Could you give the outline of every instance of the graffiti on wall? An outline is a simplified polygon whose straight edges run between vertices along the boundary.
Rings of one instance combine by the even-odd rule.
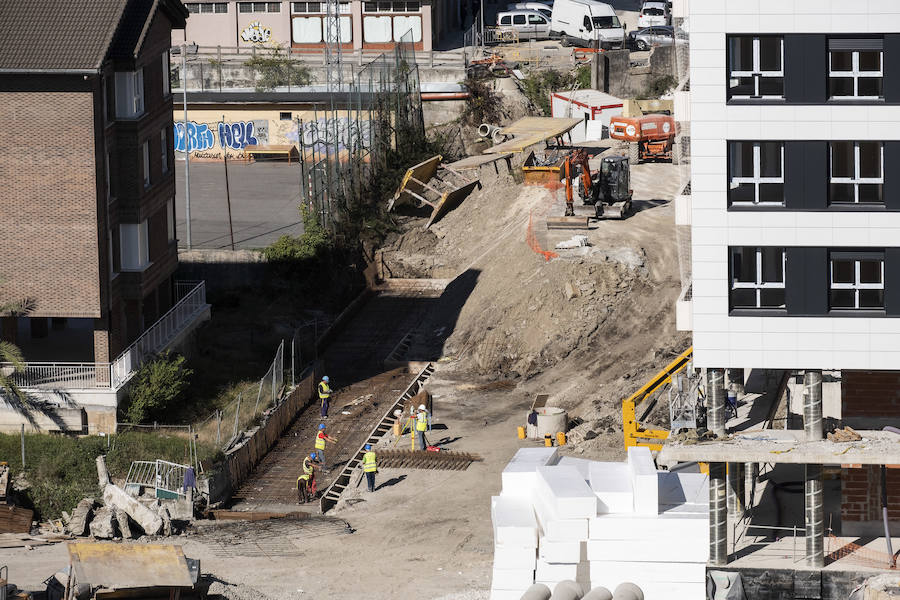
[[[184,122],[174,122],[174,144],[176,152],[184,152],[186,145],[190,153],[204,153],[195,155],[201,158],[221,158],[221,154],[209,153],[216,147],[216,131],[218,135],[218,146],[224,151],[230,150],[241,151],[248,145],[263,145],[268,143],[268,120],[263,120],[210,123],[199,123],[191,121],[187,122],[187,132],[186,136]]]
[[[369,146],[370,129],[369,131],[368,121],[359,121],[345,117],[327,119],[322,117],[316,121],[304,121],[302,125],[303,145],[308,148],[322,146],[336,137],[341,150],[346,148],[346,140],[351,140],[365,147]],[[299,140],[298,132],[296,128],[285,133],[285,139],[296,144]]]
[[[271,31],[269,28],[262,26],[259,21],[251,21],[248,26],[241,31],[241,37],[245,42],[260,43],[268,42],[271,38]]]

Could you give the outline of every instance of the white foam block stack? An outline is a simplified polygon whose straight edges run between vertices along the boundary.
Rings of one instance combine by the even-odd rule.
[[[598,499],[598,514],[619,513],[632,513],[634,509],[634,496],[629,465],[622,463],[592,462],[589,473],[589,482],[592,490]]]
[[[634,512],[639,514],[658,515],[658,476],[656,467],[648,447],[628,447],[627,460],[631,475],[631,480],[634,496]]]
[[[528,499],[514,496],[497,496],[492,498],[491,512],[494,531],[494,566],[492,575],[491,598],[495,600],[503,600],[516,594],[520,597],[534,581],[538,541],[538,526],[532,506]]]
[[[525,448],[519,449],[504,469],[501,475],[502,490],[501,488],[501,496],[514,496],[528,500],[534,492],[537,484],[537,467],[556,464],[558,460],[557,448],[539,447],[541,448]]]

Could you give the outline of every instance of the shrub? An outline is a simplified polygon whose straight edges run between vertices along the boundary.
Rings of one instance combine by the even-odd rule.
[[[638,99],[657,99],[667,92],[677,84],[677,80],[672,75],[664,75],[651,80],[644,92],[638,96]]]
[[[123,412],[127,423],[143,423],[164,418],[167,413],[176,407],[189,383],[193,370],[185,366],[186,360],[184,356],[167,351],[140,367],[129,384],[128,395]]]
[[[301,205],[300,213],[304,226],[304,233],[299,236],[284,235],[264,249],[264,255],[269,262],[279,264],[300,263],[319,258],[326,252],[329,246],[329,239],[327,233],[317,218],[305,205]]]
[[[271,91],[280,86],[306,86],[312,81],[309,69],[301,63],[292,59],[281,47],[276,45],[272,49],[270,54],[266,55],[260,54],[244,62],[245,66],[249,67],[256,72],[255,88],[257,92]]]
[[[483,123],[497,124],[502,117],[502,100],[489,82],[484,80],[468,77],[463,83],[469,93],[463,115],[464,122],[477,127]]]
[[[577,77],[571,73],[552,69],[531,72],[521,83],[522,92],[534,106],[539,109],[544,116],[551,116],[550,94],[554,92],[572,89]],[[589,86],[589,69],[587,74]]]

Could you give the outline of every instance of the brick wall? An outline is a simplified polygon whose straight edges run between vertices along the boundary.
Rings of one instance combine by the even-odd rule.
[[[841,509],[842,521],[851,522],[882,521],[881,501],[881,484],[880,467],[876,465],[867,465],[860,468],[842,468],[842,505]],[[888,506],[889,521],[900,522],[900,469],[889,468],[887,472]]]
[[[0,120],[11,134],[4,137],[0,169],[3,191],[0,196],[0,256],[4,257],[0,270],[0,296],[12,299],[31,298],[35,301],[33,316],[101,317],[99,270],[93,98],[90,92],[0,92]]]
[[[879,429],[888,424],[900,425],[900,371],[857,371],[843,370],[842,374],[841,393],[841,416],[844,424],[857,428],[871,429],[875,428]]]

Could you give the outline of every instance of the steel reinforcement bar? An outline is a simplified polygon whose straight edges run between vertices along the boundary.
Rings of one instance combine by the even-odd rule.
[[[382,418],[359,448],[353,457],[346,463],[341,472],[325,491],[320,499],[320,510],[322,515],[335,506],[344,490],[349,486],[353,472],[360,465],[364,452],[365,444],[374,444],[391,429],[395,420],[394,411],[402,406],[404,402],[418,393],[434,371],[435,367],[433,363],[428,363],[417,375],[407,388],[387,410]]]

